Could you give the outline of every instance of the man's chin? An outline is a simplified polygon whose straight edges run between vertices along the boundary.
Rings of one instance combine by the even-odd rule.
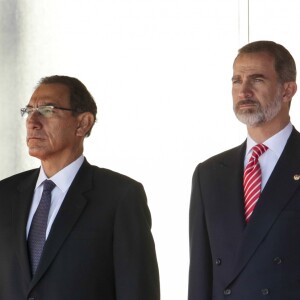
[[[248,126],[249,127],[258,127],[262,124],[264,123],[264,118],[261,117],[256,115],[250,114],[240,114],[236,113],[236,116],[239,121],[244,124]]]
[[[40,159],[43,157],[44,151],[43,153],[42,149],[35,147],[29,147],[28,150],[29,155],[36,158]]]

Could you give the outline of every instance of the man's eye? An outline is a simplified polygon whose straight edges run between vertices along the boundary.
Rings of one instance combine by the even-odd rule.
[[[232,84],[237,84],[241,83],[241,80],[240,80],[236,79],[238,80],[234,80],[233,79]]]
[[[53,111],[54,110],[50,107],[43,107],[39,109],[39,110],[42,115],[47,115],[45,116],[50,115],[51,115]]]
[[[264,80],[261,78],[254,78],[254,81],[257,82],[262,82]]]

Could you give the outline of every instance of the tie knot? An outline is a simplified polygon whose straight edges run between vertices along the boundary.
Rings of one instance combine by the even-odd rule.
[[[252,157],[256,159],[257,159],[269,148],[263,144],[258,144],[256,145],[252,148]]]
[[[43,191],[47,192],[51,192],[55,186],[56,186],[54,182],[50,180],[45,180],[43,184]]]

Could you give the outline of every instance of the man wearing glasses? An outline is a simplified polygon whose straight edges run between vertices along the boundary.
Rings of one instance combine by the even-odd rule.
[[[21,115],[26,118],[27,142],[30,155],[40,159],[42,168],[31,170],[0,181],[0,299],[15,300],[84,300],[159,300],[159,279],[155,248],[151,232],[151,219],[144,190],[141,184],[123,175],[90,165],[83,155],[84,138],[89,136],[96,119],[97,108],[92,96],[81,82],[75,78],[64,76],[52,76],[41,79],[27,106],[21,109]]]

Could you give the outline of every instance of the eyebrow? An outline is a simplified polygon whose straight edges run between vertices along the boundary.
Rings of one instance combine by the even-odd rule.
[[[54,106],[58,104],[56,103],[55,99],[52,98],[54,97],[48,96],[44,96],[46,97],[42,97],[37,99],[37,103],[44,103],[38,106],[46,106],[50,105]],[[33,106],[29,104],[27,105],[25,106],[27,107],[31,107]]]
[[[254,73],[256,74],[252,74],[247,77],[251,79],[260,78],[267,78],[266,76],[260,73]],[[242,77],[239,75],[234,75],[232,78],[232,80],[236,80]]]
[[[266,76],[262,74],[258,73],[257,74],[253,74],[248,77],[253,78],[259,78],[257,77],[262,78],[266,78]]]
[[[38,106],[37,107],[37,108],[41,107],[45,107],[50,106],[56,107],[56,105],[51,103],[46,103],[48,104],[42,104]],[[26,108],[32,108],[35,106],[31,105],[26,105]]]

